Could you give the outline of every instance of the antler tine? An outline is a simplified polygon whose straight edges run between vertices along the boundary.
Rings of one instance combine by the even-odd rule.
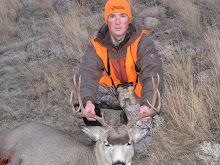
[[[153,85],[153,90],[154,88],[153,94],[152,105],[155,106],[156,101],[157,97],[157,93],[159,92],[157,92],[159,87],[160,77],[159,79],[159,75],[157,72],[157,76],[158,82],[157,80],[157,85],[155,85],[155,81],[153,77],[153,75],[151,75],[151,77]]]
[[[128,129],[129,128],[139,120],[145,117],[153,116],[160,112],[161,104],[161,98],[160,93],[158,89],[160,80],[159,75],[158,73],[157,75],[157,79],[158,77],[157,84],[156,86],[155,83],[153,76],[151,76],[154,90],[153,95],[152,103],[151,105],[147,99],[147,103],[148,103],[150,107],[150,111],[146,113],[139,115],[135,118],[131,119],[127,125]],[[158,97],[158,107],[156,108],[154,107],[156,103],[157,95]]]
[[[73,102],[73,89],[71,92],[70,100],[70,104],[74,114],[75,115],[79,112],[81,107],[79,106],[80,107],[76,110],[74,107]]]
[[[85,110],[84,109],[81,97],[80,86],[81,88],[81,75],[79,76],[79,80],[78,85],[77,87],[76,77],[74,74],[74,86],[77,93],[77,95],[79,103],[79,110],[80,108],[83,113],[84,113]]]
[[[107,128],[108,126],[109,125],[105,122],[104,117],[100,117],[96,115],[93,115],[89,113],[86,113],[84,108],[83,105],[81,97],[80,87],[81,83],[81,74],[79,78],[79,82],[78,87],[76,81],[76,77],[74,74],[74,86],[77,93],[77,95],[79,103],[79,107],[76,111],[73,104],[73,90],[71,93],[70,100],[70,104],[74,113],[75,116],[80,117],[86,117],[95,119],[100,122],[103,127]],[[81,113],[80,111],[81,108]]]
[[[152,98],[152,103],[151,105],[147,99],[147,103],[151,106],[150,107],[159,113],[160,112],[161,104],[161,99],[160,94],[158,89],[159,87],[160,78],[158,72],[157,74],[157,79],[158,77],[157,85],[155,85],[155,82],[153,77],[152,75],[152,80],[154,89],[153,100]],[[158,95],[158,106],[156,109],[155,106],[157,97]]]

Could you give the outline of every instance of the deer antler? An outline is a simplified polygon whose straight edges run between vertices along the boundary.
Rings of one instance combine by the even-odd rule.
[[[158,79],[157,81],[157,85],[155,85],[155,82],[153,76],[151,76],[154,90],[153,95],[152,103],[151,105],[147,99],[147,103],[148,103],[150,107],[150,111],[146,113],[139,115],[135,118],[131,119],[127,125],[128,129],[129,128],[139,120],[145,117],[153,116],[159,113],[161,108],[161,98],[160,93],[158,89],[160,80],[159,75],[158,73],[157,75]],[[158,95],[158,106],[156,109],[155,106],[157,97]]]
[[[79,82],[78,87],[76,81],[76,77],[74,74],[74,85],[77,95],[79,103],[79,108],[77,110],[74,108],[73,101],[73,91],[71,91],[70,102],[71,107],[75,116],[80,117],[86,117],[95,119],[100,122],[103,127],[107,128],[108,126],[108,125],[105,121],[103,117],[98,117],[100,116],[89,114],[91,113],[86,113],[84,108],[83,105],[81,97],[80,89],[81,81],[81,74],[79,78]]]

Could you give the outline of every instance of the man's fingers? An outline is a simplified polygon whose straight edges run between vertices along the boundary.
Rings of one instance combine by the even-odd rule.
[[[147,122],[151,117],[144,117],[146,118],[142,118],[141,121],[143,122]]]
[[[90,118],[86,118],[87,120],[92,121],[96,121],[96,119]]]
[[[93,115],[96,115],[95,111],[95,107],[93,103],[91,101],[87,101],[85,109],[85,112]],[[88,118],[86,117],[87,120],[92,121],[96,121],[96,119],[92,118]]]
[[[86,112],[95,116],[96,114],[94,109],[88,109],[88,112]],[[96,119],[92,118],[86,118],[90,121],[96,121]]]
[[[95,111],[90,109],[87,113],[91,114],[95,116],[96,115]],[[90,121],[96,121],[96,119],[92,118],[86,118]]]

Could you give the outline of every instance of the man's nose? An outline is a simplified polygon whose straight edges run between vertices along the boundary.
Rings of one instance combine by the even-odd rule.
[[[120,24],[121,22],[120,18],[118,16],[116,19],[116,24]]]

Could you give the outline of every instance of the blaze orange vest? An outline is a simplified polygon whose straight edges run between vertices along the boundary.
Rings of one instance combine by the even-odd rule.
[[[135,64],[136,66],[137,58],[137,50],[138,44],[143,34],[149,35],[147,30],[142,30],[142,34],[129,46],[127,48],[126,60],[125,63],[128,82],[132,82],[135,88],[135,90],[134,91],[137,98],[141,98],[141,92],[142,86],[138,77],[138,82],[137,79],[138,74],[136,71]],[[99,82],[100,83],[106,84],[108,87],[113,86],[112,79],[116,88],[118,84],[122,84],[122,83],[115,75],[114,70],[108,56],[107,49],[107,48],[102,46],[102,45],[95,41],[94,41],[96,37],[94,37],[91,41],[95,49],[97,54],[102,60],[105,68],[105,72],[108,72],[108,64],[109,62],[110,70],[110,75],[107,74],[100,79]]]

